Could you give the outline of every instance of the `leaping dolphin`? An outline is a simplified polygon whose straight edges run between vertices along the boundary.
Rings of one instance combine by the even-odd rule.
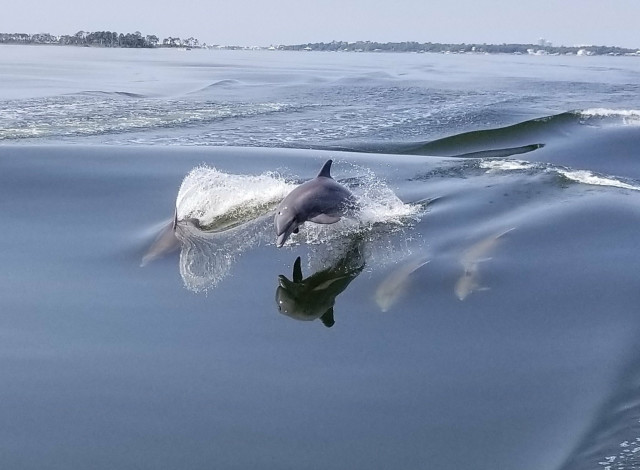
[[[276,243],[277,247],[281,247],[292,233],[298,233],[299,226],[308,221],[321,224],[332,224],[340,220],[347,210],[354,205],[355,199],[351,192],[332,178],[330,172],[332,160],[328,160],[315,178],[304,183],[293,190],[286,196],[277,208],[274,221],[276,230],[277,239]]]

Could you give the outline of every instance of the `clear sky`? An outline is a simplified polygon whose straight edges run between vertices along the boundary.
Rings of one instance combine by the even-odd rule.
[[[337,40],[406,41],[454,43],[536,43],[541,37],[557,45],[614,45],[640,49],[640,0],[538,0],[534,2],[522,2],[515,0],[331,0],[52,0],[5,0],[3,4],[0,17],[0,32],[72,34],[80,30],[89,31],[105,30],[159,35],[160,39],[170,36],[186,37],[193,36],[208,44],[261,45],[291,44]]]

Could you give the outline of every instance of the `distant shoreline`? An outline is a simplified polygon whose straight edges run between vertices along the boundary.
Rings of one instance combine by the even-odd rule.
[[[403,53],[483,54],[545,55],[612,56],[640,56],[640,49],[626,48],[615,46],[597,46],[593,45],[573,46],[554,46],[542,39],[538,44],[471,44],[420,43],[411,41],[401,42],[386,42],[360,41],[354,42],[338,41],[289,45],[252,46],[220,45],[208,45],[193,37],[188,38],[170,37],[161,40],[155,35],[143,35],[139,32],[131,33],[120,33],[107,31],[91,32],[80,31],[73,35],[54,36],[48,33],[31,34],[21,33],[0,33],[0,44],[25,45],[48,45],[111,48],[171,48],[231,50],[245,50],[346,52],[361,52],[380,53],[384,52]]]
[[[392,42],[382,43],[367,41],[350,42],[333,41],[329,43],[311,43],[287,46],[277,46],[281,50],[320,51],[353,52],[400,52],[423,53],[468,54],[472,53],[479,54],[553,55],[585,55],[640,56],[640,49],[633,49],[614,46],[553,46],[542,39],[540,44],[454,44],[432,43],[402,42]]]
[[[47,33],[30,34],[24,33],[0,33],[0,44],[25,45],[55,45],[89,47],[120,48],[148,48],[167,47],[190,48],[207,48],[206,44],[193,37],[185,39],[178,37],[168,37],[161,40],[157,35],[143,35],[138,31],[131,33],[121,33],[109,31],[90,32],[80,31],[72,35],[62,35],[58,36]]]

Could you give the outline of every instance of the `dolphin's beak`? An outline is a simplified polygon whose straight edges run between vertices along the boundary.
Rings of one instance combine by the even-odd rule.
[[[278,278],[279,284],[283,289],[287,289],[291,283],[284,275],[279,275]]]
[[[278,248],[282,247],[291,234],[292,233],[294,232],[297,227],[297,222],[296,224],[294,219],[286,229],[280,234],[278,236],[276,241],[276,245]]]

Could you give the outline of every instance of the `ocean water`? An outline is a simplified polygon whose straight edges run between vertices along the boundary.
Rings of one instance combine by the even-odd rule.
[[[208,469],[212,468],[620,470],[640,468],[640,273],[640,61],[632,57],[575,57],[93,49],[65,47],[0,46],[0,213],[3,219],[0,282],[0,465],[10,469]],[[332,175],[356,195],[360,212],[333,225],[306,224],[281,248],[275,248],[274,208],[296,185],[315,176],[326,159],[334,159]]]

